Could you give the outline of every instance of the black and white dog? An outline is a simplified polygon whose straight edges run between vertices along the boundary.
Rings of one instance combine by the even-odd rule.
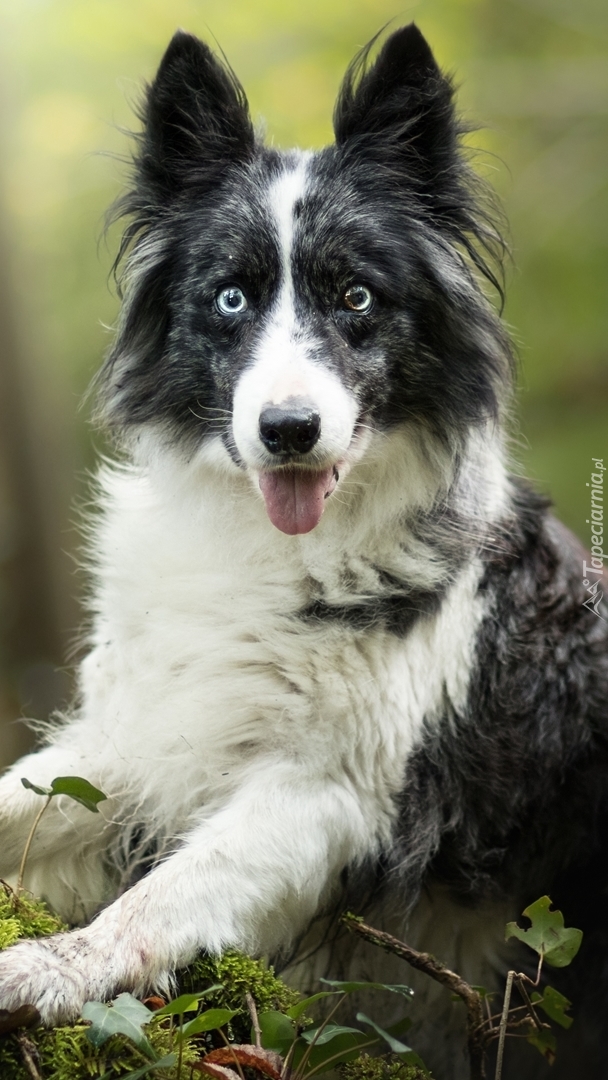
[[[0,955],[0,1008],[33,1001],[47,1022],[77,1015],[84,1001],[161,984],[202,949],[310,957],[300,981],[348,972],[393,974],[383,954],[313,927],[347,903],[437,954],[473,981],[488,983],[505,971],[504,921],[546,891],[587,934],[573,997],[581,1012],[557,1075],[601,1077],[608,1041],[597,1018],[607,1008],[608,862],[602,840],[608,821],[608,623],[584,605],[582,550],[536,495],[507,474],[504,427],[513,371],[508,337],[482,289],[502,244],[460,146],[451,83],[439,70],[421,33],[412,24],[389,37],[372,66],[365,51],[348,72],[335,111],[335,144],[316,154],[267,150],[255,137],[242,88],[202,42],[182,32],[175,36],[147,93],[132,188],[119,209],[130,216],[121,253],[126,260],[124,309],[115,344],[99,380],[103,414],[124,447],[120,464],[101,470],[100,515],[91,545],[95,562],[90,649],[80,671],[80,702],[37,753],[19,762],[0,782],[0,877],[14,874],[39,801],[19,778],[46,785],[57,775],[83,775],[110,795],[99,816],[56,799],[34,841],[26,885],[75,923],[103,908],[91,924],[44,941],[19,943]],[[456,1020],[422,996],[419,1048],[443,1079],[462,1075]]]

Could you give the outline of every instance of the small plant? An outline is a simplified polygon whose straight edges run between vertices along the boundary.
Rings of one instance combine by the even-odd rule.
[[[105,794],[81,777],[59,777],[52,781],[51,787],[44,787],[34,784],[26,778],[22,778],[21,782],[25,788],[32,790],[38,795],[45,796],[45,800],[34,820],[27,838],[19,869],[15,893],[18,900],[23,888],[23,881],[25,869],[32,841],[43,816],[53,798],[59,795],[65,795],[84,806],[92,812],[98,813],[98,803],[108,798]]]
[[[321,980],[325,988],[303,999],[283,983],[265,963],[230,951],[221,957],[200,956],[189,968],[178,974],[178,996],[168,1002],[153,996],[142,1001],[124,992],[111,1003],[87,1002],[77,1023],[49,1029],[38,1027],[40,1018],[34,1006],[25,1005],[11,1013],[0,1010],[0,1076],[19,1080],[139,1080],[151,1075],[170,1080],[191,1080],[198,1073],[219,1080],[309,1080],[338,1069],[345,1080],[433,1080],[422,1059],[402,1040],[412,1023],[407,1016],[387,1029],[361,1011],[356,1016],[357,1026],[339,1024],[334,1018],[351,994],[384,990],[409,1000],[413,994],[408,985]],[[495,1080],[501,1080],[507,1036],[523,1036],[551,1062],[555,1058],[556,1042],[551,1023],[570,1028],[569,1001],[551,985],[539,986],[544,966],[567,967],[580,948],[582,931],[565,927],[562,913],[552,910],[548,896],[524,909],[531,926],[506,925],[506,939],[517,938],[539,956],[535,978],[514,970],[508,972],[502,1009],[494,1014],[491,1005],[492,994],[471,985],[432,956],[415,949],[347,912],[342,920],[350,931],[400,957],[443,985],[465,1003],[471,1080],[485,1078],[488,1045],[498,1040]],[[23,876],[34,833],[53,796],[64,794],[95,812],[105,795],[80,777],[59,777],[46,789],[23,779],[22,783],[45,799],[28,835],[15,891],[3,882],[0,888],[0,950],[20,939],[45,936],[67,928],[40,902],[23,896]],[[321,1002],[330,1009],[322,1020],[314,1022],[308,1011]],[[510,1004],[514,988],[522,1003]]]
[[[514,970],[508,971],[502,1010],[494,1015],[491,1009],[491,994],[481,987],[473,987],[429,954],[420,952],[387,934],[366,925],[361,918],[348,913],[342,918],[348,929],[369,941],[398,956],[451,990],[453,994],[463,1001],[467,1010],[467,1034],[471,1080],[483,1080],[486,1075],[486,1056],[488,1045],[498,1038],[498,1045],[495,1080],[501,1080],[506,1038],[510,1035],[524,1036],[551,1063],[555,1060],[556,1040],[548,1019],[567,1029],[574,1021],[567,1014],[570,1003],[566,997],[549,985],[545,985],[542,994],[538,990],[544,963],[557,968],[568,966],[579,951],[583,931],[565,927],[562,912],[552,910],[551,899],[545,895],[524,910],[523,915],[530,920],[531,926],[524,930],[514,922],[507,923],[504,939],[517,938],[538,953],[538,961],[535,979]],[[523,1003],[512,1008],[511,999],[514,985],[518,991]],[[539,1015],[539,1009],[543,1012],[546,1020]]]
[[[571,1003],[567,998],[549,985],[545,985],[542,995],[538,990],[544,963],[556,968],[568,966],[579,951],[583,934],[579,929],[565,927],[562,912],[551,910],[551,899],[546,895],[525,909],[523,915],[529,919],[531,924],[528,929],[522,929],[513,921],[506,925],[505,940],[515,937],[533,949],[538,955],[536,978],[532,980],[526,974],[508,971],[504,1000],[499,1029],[499,1042],[495,1080],[501,1080],[504,1051],[506,1036],[517,1028],[528,1029],[527,1041],[539,1050],[551,1064],[555,1059],[556,1041],[550,1024],[540,1018],[539,1010],[543,1011],[546,1017],[567,1030],[574,1020],[566,1014]],[[513,985],[517,988],[524,1004],[512,1009],[510,1004]],[[529,994],[528,987],[533,987]]]
[[[129,994],[122,994],[109,1006],[99,1002],[89,1002],[83,1007],[82,1018],[91,1023],[86,1036],[96,1046],[101,1048],[112,1036],[120,1035],[131,1041],[147,1060],[142,1067],[124,1074],[124,1080],[136,1080],[150,1073],[169,1072],[180,1080],[186,1063],[190,1071],[205,1073],[217,1080],[234,1080],[234,1067],[242,1080],[244,1067],[271,1080],[281,1080],[288,1075],[293,1080],[310,1080],[360,1056],[361,1049],[388,1045],[396,1060],[415,1069],[405,1080],[429,1076],[428,1072],[414,1051],[397,1037],[410,1025],[407,1018],[387,1031],[363,1013],[357,1013],[357,1019],[366,1029],[332,1023],[333,1017],[350,994],[364,990],[384,989],[410,998],[412,992],[408,987],[363,982],[341,983],[325,981],[331,988],[299,1001],[284,1012],[273,1010],[259,1012],[252,995],[247,992],[246,999],[251,1024],[250,1043],[235,1043],[228,1038],[228,1026],[239,1010],[220,1008],[199,1009],[204,1000],[225,987],[215,985],[195,994],[184,994],[153,1013]],[[314,1002],[331,997],[337,999],[325,1020],[311,1026],[305,1012]],[[144,1029],[149,1032],[165,1028],[171,1053],[160,1056]],[[199,1037],[218,1034],[224,1045],[217,1047]],[[186,1022],[185,1013],[197,1014]]]

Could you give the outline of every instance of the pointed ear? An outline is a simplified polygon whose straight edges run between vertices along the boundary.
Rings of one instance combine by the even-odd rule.
[[[366,69],[369,51],[376,38],[358,55],[346,74],[334,111],[334,126],[337,146],[377,159],[383,159],[393,167],[398,163],[416,186],[428,189],[441,180],[444,170],[454,164],[457,154],[458,127],[453,108],[453,88],[449,79],[442,74],[425,39],[413,23],[392,34],[385,43],[373,65]]]
[[[252,155],[255,140],[245,93],[232,71],[218,61],[209,48],[197,38],[179,30],[172,39],[163,57],[154,81],[148,88],[142,115],[144,126],[136,164],[140,181],[160,197],[174,194],[193,181],[203,179],[206,171],[212,174],[220,167],[232,161],[244,161]]]

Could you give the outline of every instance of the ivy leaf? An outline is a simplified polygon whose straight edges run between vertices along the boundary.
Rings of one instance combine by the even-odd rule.
[[[53,780],[50,787],[44,787],[33,783],[26,778],[21,779],[22,785],[40,795],[48,797],[63,794],[84,806],[92,812],[98,812],[97,804],[108,797],[83,778],[74,776],[72,777],[58,777]]]
[[[218,1029],[222,1027],[232,1019],[239,1010],[233,1010],[218,1008],[207,1010],[182,1026],[178,1030],[181,1038],[185,1039],[193,1035]]]
[[[83,778],[72,775],[72,777],[57,777],[51,782],[52,795],[64,794],[84,806],[92,812],[98,813],[98,803],[107,799],[106,795]]]
[[[334,987],[337,991],[348,994],[368,989],[384,990],[400,994],[407,997],[412,997],[414,992],[410,987],[403,984],[385,984],[374,982],[361,981],[357,982],[350,981],[344,982],[322,978],[319,981],[327,985]]]
[[[22,785],[27,789],[29,789],[42,796],[52,796],[54,793],[52,788],[39,786],[33,783],[26,778],[21,778]]]
[[[122,993],[114,1000],[111,1006],[95,1001],[86,1002],[82,1010],[82,1018],[91,1024],[86,1033],[89,1040],[95,1047],[101,1047],[113,1034],[121,1034],[127,1037],[152,1059],[156,1058],[155,1052],[141,1029],[155,1016],[139,1001],[130,994]]]
[[[579,929],[565,928],[562,912],[551,910],[551,899],[545,895],[524,910],[523,915],[530,919],[531,925],[528,929],[521,929],[516,922],[507,923],[505,934],[505,940],[516,937],[537,952],[550,965],[556,967],[568,966],[579,950],[583,934]]]
[[[296,1028],[292,1021],[289,1017],[278,1011],[269,1010],[259,1014],[259,1023],[261,1034],[261,1040],[263,1048],[285,1055],[291,1046],[296,1036]]]
[[[551,1065],[554,1063],[556,1058],[556,1040],[552,1032],[544,1028],[540,1031],[536,1030],[528,1036],[527,1040],[531,1045],[535,1046]]]
[[[223,984],[216,984],[201,992],[189,994],[184,994],[180,996],[154,1012],[154,1017],[163,1017],[184,1014],[188,1012],[196,1011],[201,1000],[203,998],[212,992],[223,988]]]
[[[543,1010],[548,1017],[566,1029],[570,1027],[573,1022],[573,1018],[567,1015],[567,1011],[572,1003],[565,996],[550,986],[545,986],[543,996],[537,992],[534,992],[531,997],[532,1003]]]

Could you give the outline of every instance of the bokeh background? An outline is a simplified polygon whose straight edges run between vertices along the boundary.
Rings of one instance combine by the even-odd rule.
[[[78,599],[87,584],[77,565],[79,508],[87,501],[87,475],[104,443],[91,429],[81,398],[109,342],[118,302],[107,280],[117,235],[100,241],[104,210],[123,188],[124,170],[117,158],[129,150],[123,129],[133,125],[132,106],[178,25],[220,44],[245,86],[254,113],[275,145],[319,146],[331,138],[330,113],[341,75],[351,57],[384,23],[416,20],[431,42],[442,65],[457,74],[462,112],[484,126],[472,139],[482,151],[478,165],[499,191],[510,220],[513,255],[506,314],[521,355],[520,420],[514,443],[516,467],[552,493],[560,516],[585,540],[590,456],[608,457],[608,6],[604,0],[422,0],[400,7],[392,0],[7,0],[0,0],[0,766],[26,748],[30,735],[18,717],[43,719],[70,696],[70,663],[79,622]]]

